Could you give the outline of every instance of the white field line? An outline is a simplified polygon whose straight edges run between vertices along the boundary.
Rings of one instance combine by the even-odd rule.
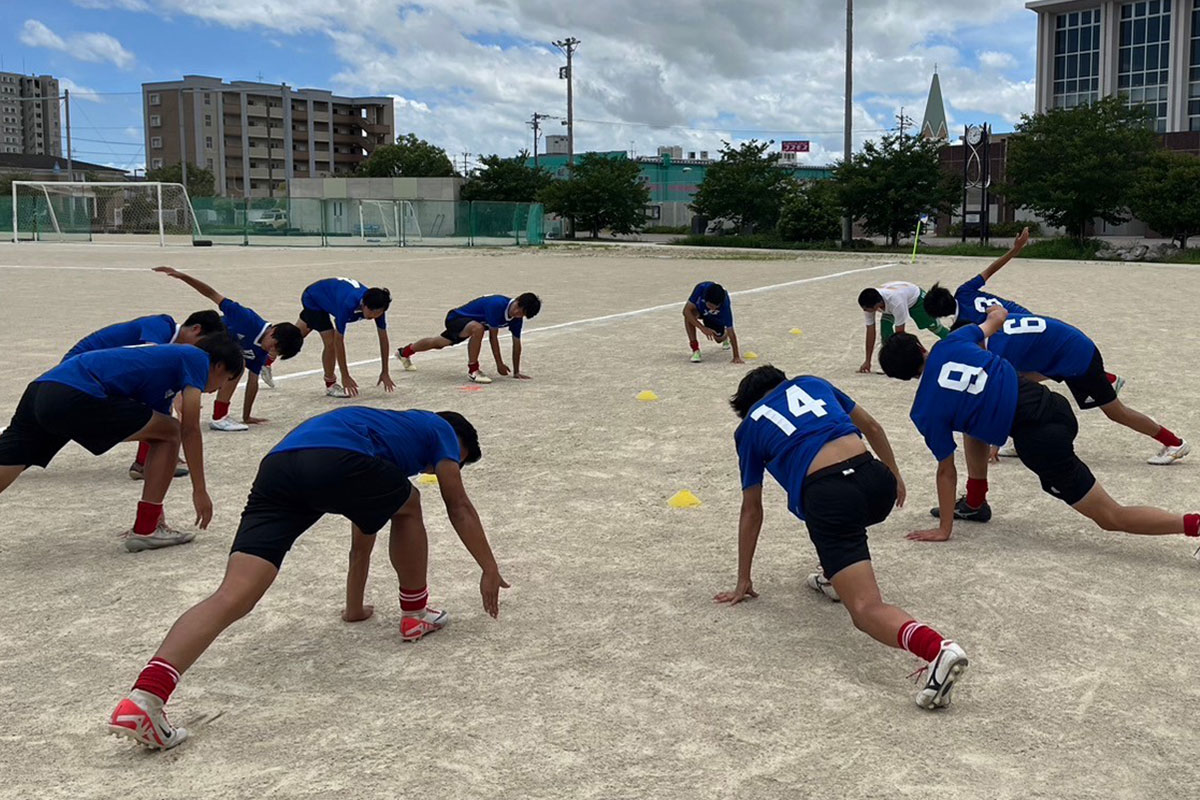
[[[551,331],[568,329],[626,319],[666,310],[682,308],[681,304],[677,301],[624,312],[576,320],[537,328],[525,333],[525,337],[541,335]],[[774,291],[799,285],[824,281],[851,275],[871,272],[898,266],[899,261],[881,265],[848,270],[749,289],[730,292],[730,296],[741,296]],[[323,374],[322,368],[274,376],[275,381]],[[431,357],[446,357],[452,355],[451,347],[440,351],[432,351],[420,354],[423,361]],[[347,366],[353,367],[379,363],[379,357],[359,361],[349,362]]]

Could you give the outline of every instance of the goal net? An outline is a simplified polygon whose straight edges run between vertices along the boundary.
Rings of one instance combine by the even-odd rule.
[[[360,200],[359,205],[359,237],[366,242],[399,246],[399,221],[395,202],[390,200]]]
[[[184,185],[173,183],[143,182],[35,182],[13,181],[13,240],[68,242],[72,241],[159,244],[190,244],[201,232]]]

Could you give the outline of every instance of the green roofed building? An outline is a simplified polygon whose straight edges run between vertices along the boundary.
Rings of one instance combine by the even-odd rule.
[[[938,75],[935,68],[927,101],[924,118],[921,128],[921,137],[928,140],[941,141],[947,141],[949,137],[946,114]]]

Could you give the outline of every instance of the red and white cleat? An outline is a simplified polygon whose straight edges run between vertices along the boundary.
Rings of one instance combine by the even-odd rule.
[[[110,717],[108,728],[111,733],[130,738],[148,747],[165,750],[175,747],[187,739],[188,734],[186,729],[173,727],[167,719],[163,701],[156,696],[142,690],[134,689],[117,706]]]
[[[444,628],[449,622],[449,617],[447,612],[427,607],[420,616],[406,616],[402,618],[400,629],[402,641],[415,642],[424,636]]]

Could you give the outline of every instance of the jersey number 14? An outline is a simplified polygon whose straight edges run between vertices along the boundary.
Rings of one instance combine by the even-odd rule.
[[[793,417],[798,418],[806,414],[812,414],[818,418],[827,415],[826,407],[826,401],[814,398],[798,386],[792,384],[786,391],[788,410]],[[790,436],[797,430],[796,426],[784,415],[764,403],[754,410],[750,416],[752,420],[767,419],[777,426],[784,434]]]

